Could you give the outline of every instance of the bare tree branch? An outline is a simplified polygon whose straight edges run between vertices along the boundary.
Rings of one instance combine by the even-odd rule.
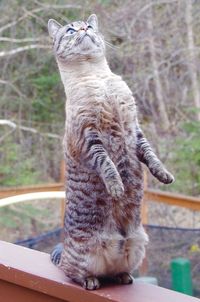
[[[61,5],[50,5],[42,4],[38,2],[38,4],[42,7],[34,9],[30,11],[26,11],[25,14],[24,14],[16,20],[9,23],[0,28],[0,33],[1,33],[11,27],[16,25],[18,23],[25,19],[31,15],[45,10],[55,9],[53,10],[60,9],[76,9],[80,9],[83,7],[80,5],[71,4]]]
[[[11,88],[12,86],[12,88],[20,97],[25,98],[27,97],[21,92],[17,86],[10,82],[5,80],[0,79],[0,84],[7,85],[9,85]]]
[[[163,0],[161,1],[152,1],[149,3],[145,5],[138,11],[130,25],[130,29],[131,28],[135,25],[136,22],[141,16],[143,14],[155,5],[168,4],[174,3],[178,1],[179,0]]]
[[[18,128],[19,129],[23,131],[30,132],[34,134],[37,134],[41,136],[45,136],[51,138],[61,139],[61,136],[56,134],[50,133],[42,133],[37,130],[37,129],[29,127],[19,125],[9,120],[2,120],[1,118],[0,122],[0,126],[7,126],[13,129],[13,130],[9,132],[9,134],[13,132],[14,130]]]
[[[5,37],[0,37],[0,42],[6,42],[15,43],[19,43],[34,42],[43,41],[48,38],[45,37],[33,38],[28,38],[20,39]]]
[[[4,51],[0,52],[0,57],[11,56],[21,52],[26,51],[32,49],[51,49],[51,46],[49,45],[31,44],[33,45],[29,45],[21,47],[8,51]]]
[[[71,4],[60,4],[62,5],[56,4],[45,4],[38,1],[35,1],[37,4],[41,6],[43,10],[47,10],[51,9],[55,10],[64,9],[82,9],[82,6],[81,5]]]
[[[17,126],[15,123],[9,120],[0,120],[0,125],[5,125],[15,129]]]

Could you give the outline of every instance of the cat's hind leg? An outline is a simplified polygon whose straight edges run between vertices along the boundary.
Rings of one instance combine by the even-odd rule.
[[[61,259],[61,255],[63,250],[63,245],[62,243],[58,243],[60,244],[56,245],[50,255],[50,258],[53,264],[55,265],[59,265]]]
[[[95,276],[90,275],[85,265],[81,261],[75,265],[70,264],[71,260],[72,260],[72,256],[68,256],[70,255],[64,249],[63,243],[58,243],[60,244],[56,245],[50,255],[51,260],[54,265],[59,266],[60,269],[63,270],[66,276],[76,283],[80,284],[82,287],[88,290],[95,290],[99,288],[100,288],[100,283],[99,279]]]
[[[145,256],[145,248],[148,242],[148,236],[145,231],[142,225],[141,225],[133,232],[132,237],[128,238],[125,243],[124,258],[124,263],[128,264],[128,265],[127,269],[124,269],[124,273],[118,274],[119,276],[119,281],[121,281],[121,284],[131,284],[131,278],[133,283],[133,279],[130,273],[139,268]]]
[[[85,278],[85,279],[83,283],[83,287],[88,290],[95,290],[99,288],[100,288],[100,283],[98,278],[94,277],[89,277]]]
[[[115,281],[119,284],[132,284],[134,280],[131,274],[127,273],[128,272],[125,272],[121,273],[115,276]]]

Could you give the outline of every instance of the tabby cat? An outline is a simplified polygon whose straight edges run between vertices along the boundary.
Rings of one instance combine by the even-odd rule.
[[[59,245],[52,251],[51,258],[52,262],[65,272],[67,276],[87,289],[92,290],[100,288],[100,280],[104,277],[109,277],[121,284],[130,284],[133,280],[131,276],[132,271],[140,266],[145,254],[145,246],[149,239],[141,224],[140,213],[143,190],[143,172],[141,162],[146,164],[152,174],[161,182],[168,184],[173,182],[174,178],[164,167],[152,150],[138,123],[135,101],[129,88],[120,76],[113,74],[108,65],[105,56],[105,43],[103,37],[99,31],[97,17],[93,13],[86,22],[82,21],[75,22],[62,26],[53,19],[49,20],[48,25],[49,33],[53,40],[53,48],[66,94],[66,121],[64,141],[64,151],[66,167],[66,199],[68,203],[64,221],[64,243]]]

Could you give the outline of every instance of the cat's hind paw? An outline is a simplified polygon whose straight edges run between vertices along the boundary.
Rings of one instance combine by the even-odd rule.
[[[115,279],[118,284],[132,284],[134,280],[132,276],[128,273],[124,272],[125,273],[121,273],[116,276]]]
[[[50,255],[50,258],[53,264],[55,265],[59,265],[60,261],[63,248],[63,244],[62,243],[58,243],[60,244],[56,245]]]
[[[84,280],[83,285],[83,287],[88,290],[95,290],[99,288],[100,288],[100,284],[99,280],[95,277],[88,277]]]

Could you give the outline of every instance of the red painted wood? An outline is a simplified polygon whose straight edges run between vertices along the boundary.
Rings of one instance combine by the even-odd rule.
[[[43,301],[47,301],[44,295],[52,297],[50,301],[54,301],[53,297],[60,299],[58,301],[62,300],[70,302],[157,302],[167,302],[171,301],[182,302],[200,302],[199,299],[191,297],[168,290],[160,287],[147,284],[137,283],[130,285],[122,286],[108,285],[96,291],[87,291],[67,279],[64,274],[51,263],[48,254],[29,249],[5,242],[0,241],[0,302],[3,301],[10,302],[12,300],[6,299],[6,291],[9,297],[13,289],[13,302],[14,301],[26,301],[30,302],[33,300],[29,300],[30,292],[36,292],[37,296],[41,294],[43,297]],[[16,297],[22,291],[24,296]],[[22,288],[16,290],[16,286]],[[1,296],[5,298],[2,301]]]
[[[0,280],[0,301],[3,302],[64,302],[66,301],[42,293],[25,287],[19,286],[15,284]]]

